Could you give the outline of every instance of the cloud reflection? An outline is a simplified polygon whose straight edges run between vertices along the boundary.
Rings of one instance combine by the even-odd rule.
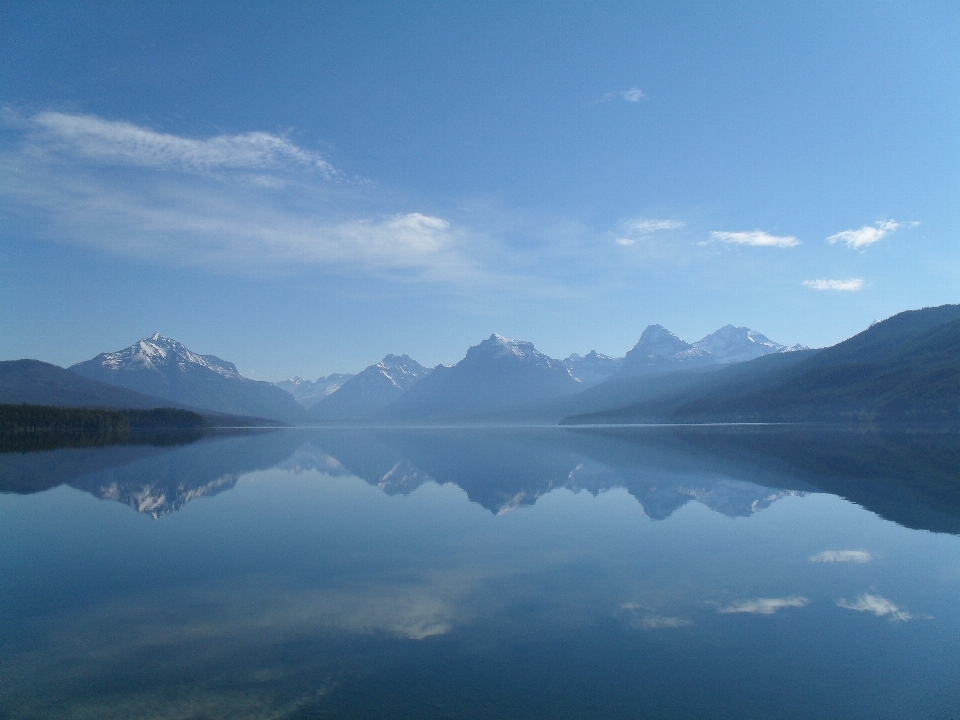
[[[741,613],[765,615],[772,615],[784,608],[796,608],[803,607],[809,604],[809,598],[798,596],[790,596],[781,598],[757,598],[741,601],[728,606],[718,606],[718,612],[722,614],[736,614]]]
[[[873,561],[873,557],[869,552],[856,550],[826,550],[810,557],[811,562],[822,562],[829,563],[842,562],[865,563]]]
[[[907,611],[881,596],[865,592],[852,601],[842,598],[837,601],[838,607],[861,612],[869,612],[878,617],[886,617],[894,622],[910,621],[914,617]]]

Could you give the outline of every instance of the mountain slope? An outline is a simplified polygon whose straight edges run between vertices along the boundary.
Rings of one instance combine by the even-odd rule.
[[[736,327],[729,324],[693,344],[697,348],[708,351],[715,362],[727,364],[746,361],[772,353],[788,352],[809,349],[800,345],[788,347],[775,342],[760,333],[745,327]]]
[[[463,360],[451,367],[439,366],[426,378],[385,409],[383,418],[406,421],[425,420],[454,420],[489,415],[516,407],[526,402],[572,394],[582,387],[564,364],[537,351],[531,343],[494,335],[468,350]]]
[[[893,422],[923,422],[954,421],[960,419],[960,306],[949,306],[957,309],[956,313],[937,308],[927,316],[921,310],[902,314],[878,324],[849,340],[827,349],[800,365],[776,387],[763,392],[752,390],[733,397],[705,397],[692,401],[678,409],[674,416],[677,420],[716,419],[797,420],[812,421],[870,419]],[[932,322],[952,316],[958,319],[930,327]]]
[[[634,377],[696,367],[713,363],[714,361],[709,352],[684,341],[661,325],[650,325],[645,329],[636,345],[627,352],[617,375],[621,377]]]
[[[595,351],[591,351],[585,356],[581,356],[575,353],[563,360],[563,364],[569,369],[574,378],[580,380],[584,387],[595,385],[615,375],[620,369],[623,362],[623,358],[615,358],[600,354]]]
[[[335,392],[313,406],[310,413],[313,418],[324,421],[355,421],[369,418],[398,398],[410,388],[430,374],[430,369],[424,367],[408,356],[387,355],[382,361],[365,369],[346,382]]]
[[[960,306],[954,305],[900,313],[839,344],[821,351],[806,351],[772,354],[710,374],[709,378],[658,395],[652,391],[647,397],[564,419],[566,423],[770,421],[853,421],[865,418],[886,422],[935,422],[960,420]]]
[[[297,402],[305,408],[309,409],[335,392],[345,383],[354,376],[350,374],[335,373],[328,376],[319,378],[314,382],[298,377],[273,383],[274,385],[291,394]]]
[[[118,387],[82,376],[61,367],[36,360],[0,361],[0,403],[44,405],[63,407],[98,407],[122,409],[148,409],[160,407],[183,407],[181,404]]]
[[[233,364],[211,355],[200,355],[192,352],[176,341],[157,334],[148,339],[142,339],[126,349],[111,353],[105,353],[69,368],[74,372],[88,378],[196,408],[237,415],[253,416],[286,422],[297,422],[306,419],[306,412],[289,394],[267,382],[255,381],[241,376]]]

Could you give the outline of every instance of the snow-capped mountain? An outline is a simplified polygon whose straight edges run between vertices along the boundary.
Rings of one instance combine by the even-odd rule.
[[[729,324],[694,343],[687,343],[661,325],[651,325],[644,330],[637,345],[626,354],[617,375],[623,377],[643,376],[684,369],[706,368],[751,360],[766,354],[788,352],[809,349],[801,345],[785,346],[775,342],[760,333],[745,327],[735,327]]]
[[[594,385],[611,377],[619,371],[622,365],[623,359],[611,357],[592,351],[585,356],[574,353],[562,361],[575,378],[581,381],[584,387]]]
[[[395,400],[416,383],[430,374],[431,370],[422,366],[407,355],[398,356],[391,354],[375,365],[370,366],[347,381],[337,390],[313,406],[311,410],[312,417],[322,420],[360,420],[371,416]]]
[[[583,384],[571,375],[569,368],[562,361],[551,358],[536,350],[532,343],[494,335],[469,349],[464,359],[452,367],[438,366],[429,377],[420,382],[385,410],[385,416],[396,419],[453,419],[495,413],[529,401],[557,397],[573,393],[582,388]]]
[[[331,394],[339,390],[341,386],[355,375],[351,374],[335,373],[328,376],[319,378],[314,382],[296,376],[290,379],[273,383],[278,387],[291,394],[297,402],[307,409],[311,408]]]
[[[205,368],[224,376],[234,378],[240,376],[234,364],[223,360],[213,355],[200,355],[189,350],[180,342],[163,336],[158,333],[147,339],[142,339],[128,348],[114,352],[102,354],[96,358],[103,367],[120,371],[141,369],[162,371],[163,368],[176,367],[182,370],[191,365]]]
[[[240,375],[235,365],[212,355],[202,355],[191,351],[178,341],[156,334],[120,351],[101,354],[90,360],[76,364],[69,369],[79,375],[196,408],[231,414],[251,416],[290,422],[304,420],[305,412],[289,394],[269,383],[249,379]]]
[[[716,362],[708,351],[686,342],[660,325],[650,325],[644,330],[638,343],[625,355],[618,376],[638,376],[674,370],[698,367]]]
[[[768,354],[810,349],[798,344],[790,347],[774,342],[760,333],[745,327],[736,327],[729,324],[693,344],[696,347],[709,352],[716,362],[725,364],[750,360]]]

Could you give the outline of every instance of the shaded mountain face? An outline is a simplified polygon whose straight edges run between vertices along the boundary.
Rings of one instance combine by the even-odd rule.
[[[424,367],[408,356],[387,355],[382,361],[365,369],[345,382],[340,388],[313,406],[310,414],[317,419],[327,421],[352,421],[368,419],[394,401],[415,384],[430,374],[431,370]]]
[[[575,353],[563,360],[564,365],[569,369],[573,377],[581,381],[583,387],[589,387],[605,380],[617,373],[621,369],[623,358],[615,358],[591,351],[585,357]]]
[[[100,407],[122,409],[149,409],[172,405],[169,401],[129,390],[85,377],[55,365],[35,360],[0,361],[0,403],[46,405],[62,407]]]
[[[73,373],[95,380],[196,408],[231,414],[258,417],[285,422],[297,422],[306,418],[305,412],[289,394],[271,384],[242,377],[233,364],[212,355],[200,355],[189,350],[180,342],[156,334],[123,350],[103,354],[69,368]]]
[[[320,377],[317,381],[313,382],[296,376],[291,379],[273,383],[278,387],[292,395],[296,401],[305,408],[309,409],[335,392],[345,383],[355,375],[350,374],[337,373],[324,377]]]
[[[742,387],[738,393],[708,394],[689,402],[675,413],[676,418],[684,421],[725,420],[872,422],[903,424],[957,423],[960,419],[960,306],[945,306],[898,314],[843,342],[819,352],[778,377],[776,385],[759,392],[755,388]]]
[[[414,420],[460,419],[495,414],[529,401],[571,394],[582,388],[582,383],[573,377],[564,363],[540,353],[531,343],[494,335],[469,349],[464,359],[452,367],[438,366],[429,377],[420,382],[384,411],[384,416],[391,419]]]
[[[916,426],[960,422],[960,304],[901,313],[875,325],[852,338],[824,350],[771,353],[747,362],[730,364],[723,369],[680,387],[644,388],[643,396],[599,398],[608,402],[606,408],[592,407],[589,413],[568,418],[563,422],[576,423],[682,422],[782,422],[877,423],[902,426]]]
[[[693,344],[697,348],[707,351],[716,362],[723,363],[743,362],[772,353],[797,351],[810,349],[801,345],[785,346],[775,342],[760,333],[745,327],[736,327],[729,324]]]
[[[659,325],[651,325],[646,328],[637,344],[625,355],[618,375],[627,377],[643,375],[702,366],[712,364],[716,362],[708,351],[686,342],[665,328]]]

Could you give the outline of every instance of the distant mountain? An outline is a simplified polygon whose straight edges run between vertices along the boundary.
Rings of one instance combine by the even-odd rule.
[[[729,324],[693,344],[697,348],[709,352],[714,361],[722,364],[748,361],[767,354],[805,350],[810,349],[798,344],[788,347],[772,341],[765,336],[755,331],[745,327],[737,327]]]
[[[627,352],[617,375],[621,377],[634,377],[708,365],[715,362],[710,352],[684,341],[661,325],[650,325],[643,332],[637,344]]]
[[[324,399],[329,395],[339,390],[342,385],[355,375],[349,374],[336,373],[325,377],[320,377],[315,383],[296,376],[290,379],[273,383],[278,387],[289,393],[305,408],[309,409]]]
[[[123,350],[103,354],[69,368],[73,373],[101,382],[161,398],[166,401],[227,414],[252,416],[287,422],[298,422],[306,419],[306,412],[289,394],[271,384],[242,377],[233,364],[212,355],[200,355],[189,350],[180,342],[156,334]]]
[[[468,349],[465,358],[452,367],[438,366],[432,373],[384,410],[383,417],[395,420],[451,420],[494,415],[517,407],[526,402],[572,394],[582,388],[582,383],[573,377],[566,365],[537,351],[532,343],[516,340],[493,334],[490,338]]]
[[[777,386],[759,392],[753,388],[744,388],[734,397],[728,393],[707,395],[690,402],[677,410],[675,417],[680,420],[721,419],[819,421],[874,420],[882,422],[955,422],[960,420],[960,304],[901,313],[877,324],[849,339],[816,354],[780,376]]]
[[[623,358],[615,358],[600,354],[595,351],[591,351],[585,357],[575,353],[563,360],[563,364],[569,369],[573,377],[581,381],[583,387],[591,386],[603,381],[614,375],[621,369]]]
[[[148,409],[166,406],[184,407],[178,403],[118,387],[82,376],[61,367],[36,360],[0,361],[0,403],[44,405],[64,407],[98,407],[122,409]]]
[[[660,388],[652,381],[633,401],[609,396],[606,410],[592,406],[591,411],[566,418],[567,423],[763,421],[826,422],[869,421],[903,423],[957,422],[960,418],[960,304],[900,313],[826,350],[777,353],[727,367],[703,377],[683,376],[684,382]],[[590,390],[602,391],[606,383]]]
[[[430,374],[431,370],[424,367],[408,356],[387,355],[382,361],[365,369],[345,382],[340,388],[313,406],[310,413],[313,418],[325,421],[354,421],[368,419],[397,399],[418,382]]]

